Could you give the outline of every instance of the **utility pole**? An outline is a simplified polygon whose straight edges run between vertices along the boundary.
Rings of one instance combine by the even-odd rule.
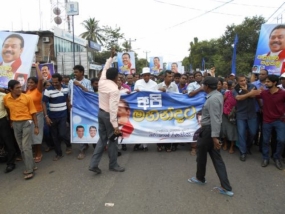
[[[135,42],[136,40],[137,39],[131,40],[131,38],[129,38],[129,49],[127,49],[127,51],[131,51],[132,48],[131,43],[131,42]]]
[[[281,25],[282,23],[282,15],[281,13],[279,18],[279,16],[276,17],[277,21],[278,24],[280,19],[281,21]]]
[[[142,52],[146,53],[146,68],[148,65],[148,53],[150,53],[150,51],[144,51]]]

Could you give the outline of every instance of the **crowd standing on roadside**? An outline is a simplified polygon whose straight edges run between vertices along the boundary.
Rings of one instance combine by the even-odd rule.
[[[209,72],[197,72],[181,74],[170,70],[163,71],[156,76],[151,75],[149,68],[144,68],[140,74],[119,74],[117,68],[109,68],[112,60],[110,57],[98,78],[87,79],[84,75],[84,67],[80,65],[73,66],[74,79],[56,73],[52,75],[51,80],[44,80],[36,63],[37,77],[28,78],[27,90],[23,92],[20,82],[13,80],[9,81],[8,89],[0,89],[0,143],[7,153],[7,165],[5,171],[7,173],[15,169],[15,162],[22,159],[25,165],[24,178],[28,179],[32,178],[39,162],[44,158],[42,142],[45,146],[44,151],[49,152],[54,149],[55,155],[52,161],[59,161],[64,155],[60,142],[65,142],[65,154],[73,153],[68,130],[70,118],[69,113],[72,108],[72,87],[78,87],[84,91],[98,93],[99,99],[99,139],[90,163],[89,170],[99,174],[101,171],[98,166],[104,150],[108,147],[110,161],[109,169],[113,171],[122,172],[126,170],[117,163],[117,156],[122,154],[118,151],[118,143],[116,138],[110,140],[109,136],[113,131],[115,135],[122,133],[118,128],[117,114],[120,95],[143,91],[159,91],[163,93],[173,93],[188,94],[188,97],[194,97],[200,93],[207,93],[207,98],[202,111],[197,113],[202,129],[202,134],[199,134],[198,141],[191,144],[190,154],[197,157],[197,174],[187,181],[202,184],[206,183],[205,174],[207,152],[209,152],[221,182],[221,187],[216,187],[220,193],[232,196],[232,189],[228,180],[225,165],[220,154],[220,149],[227,150],[232,154],[239,149],[240,161],[246,161],[253,145],[257,145],[261,154],[261,166],[266,167],[272,158],[275,165],[279,170],[283,169],[282,163],[285,159],[285,152],[284,148],[285,140],[285,74],[279,76],[269,75],[267,70],[262,69],[257,77],[254,73],[250,78],[243,75],[231,74],[225,77],[216,77],[214,68]],[[174,143],[157,144],[157,151],[175,152],[180,144]],[[85,158],[85,151],[89,148],[89,144],[80,144],[77,159],[81,160]],[[134,144],[133,151],[148,151],[147,144]],[[126,151],[128,145],[123,144],[121,150]]]

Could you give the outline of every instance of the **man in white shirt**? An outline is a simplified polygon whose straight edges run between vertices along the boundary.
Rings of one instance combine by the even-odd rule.
[[[158,84],[158,90],[163,91],[161,92],[174,93],[179,93],[178,87],[175,82],[172,82],[172,71],[170,70],[166,70],[164,74],[164,80],[163,82]],[[165,148],[167,152],[176,151],[178,144],[176,143],[177,144],[172,143],[174,144],[168,143],[164,144],[159,143],[161,144],[157,144],[157,149],[159,152],[162,151],[162,146],[164,145]]]
[[[199,71],[195,72],[194,71],[194,76],[195,82],[190,83],[187,88],[188,94],[191,97],[193,97],[200,92],[204,91],[203,90],[202,81],[202,73]]]
[[[158,90],[157,83],[154,81],[150,79],[150,68],[146,67],[144,67],[141,76],[142,74],[142,79],[136,81],[134,88],[134,91],[156,91]]]
[[[76,142],[86,142],[87,140],[85,136],[84,135],[84,130],[85,132],[84,126],[80,125],[79,124],[76,128],[76,132],[77,136],[74,137],[73,141]]]
[[[179,93],[178,87],[177,87],[176,83],[171,81],[172,79],[172,71],[170,70],[166,70],[165,73],[164,81],[163,82],[158,84],[158,90],[163,91],[161,92],[166,92]]]
[[[95,140],[97,132],[97,128],[94,126],[90,126],[89,128],[89,132],[90,136],[88,137],[88,141],[96,142],[95,141]]]
[[[156,82],[150,79],[150,68],[146,67],[144,67],[141,76],[142,74],[142,79],[136,81],[134,88],[134,91],[158,91],[158,87]],[[147,144],[142,144],[143,149],[144,151],[148,151]],[[139,150],[140,144],[136,144],[134,148],[134,152],[135,151]]]

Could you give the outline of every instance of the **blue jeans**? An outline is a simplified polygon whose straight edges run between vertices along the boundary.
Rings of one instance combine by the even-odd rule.
[[[269,143],[273,127],[275,129],[277,137],[277,142],[276,151],[273,155],[273,158],[278,160],[281,159],[281,154],[283,151],[284,146],[285,142],[285,123],[279,120],[277,120],[271,123],[263,123],[263,142],[262,147],[263,159],[269,160]]]
[[[257,118],[254,118],[245,120],[237,119],[237,127],[238,135],[239,149],[241,154],[246,154],[247,152],[247,148],[251,146],[254,138],[256,134],[257,130]],[[247,134],[247,130],[249,131],[248,135]],[[248,138],[246,137],[248,136]]]

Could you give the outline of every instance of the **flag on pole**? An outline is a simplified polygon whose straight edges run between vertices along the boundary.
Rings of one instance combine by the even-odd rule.
[[[233,52],[232,61],[232,68],[231,73],[236,74],[236,51],[238,40],[238,35],[236,34],[234,42]]]

